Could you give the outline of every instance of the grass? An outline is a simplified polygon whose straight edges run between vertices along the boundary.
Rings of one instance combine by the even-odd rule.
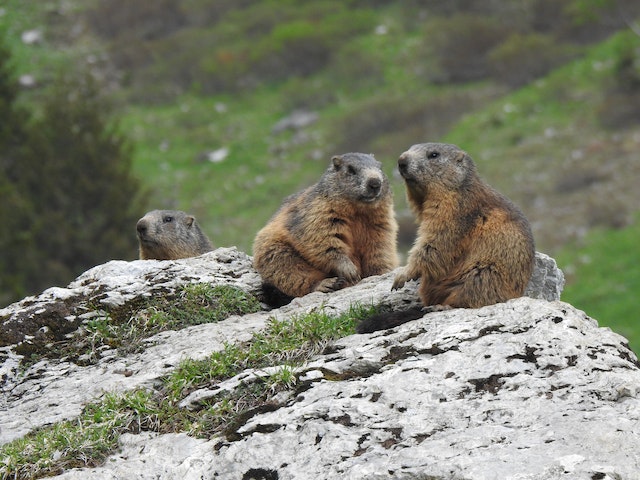
[[[87,405],[78,418],[38,429],[22,438],[0,447],[0,478],[31,479],[58,474],[70,468],[100,465],[117,448],[119,437],[125,433],[137,433],[141,431],[170,432],[187,432],[192,435],[208,438],[221,433],[232,439],[238,427],[255,412],[272,403],[275,394],[284,390],[293,390],[297,384],[298,369],[308,360],[336,339],[354,333],[357,320],[376,312],[377,308],[355,305],[347,312],[338,316],[329,315],[320,310],[283,320],[272,318],[263,332],[256,332],[249,342],[237,344],[227,344],[224,349],[203,360],[186,360],[165,380],[163,388],[155,392],[140,390],[123,393],[108,393],[100,400]],[[196,389],[209,388],[221,381],[232,377],[247,369],[254,369],[265,373],[242,383],[236,389],[215,395],[199,403],[196,409],[179,408],[179,402]]]
[[[124,432],[134,432],[151,428],[157,421],[157,410],[153,406],[153,402],[150,393],[141,390],[123,395],[108,394],[99,402],[87,406],[79,418],[39,429],[20,439],[4,445],[0,449],[0,479],[32,479],[59,474],[68,469],[77,467],[96,466],[117,448],[120,435]]]
[[[256,297],[236,287],[225,285],[213,285],[205,283],[185,285],[173,295],[158,296],[121,307],[112,311],[96,310],[94,316],[86,320],[83,324],[69,339],[55,343],[31,355],[26,364],[34,363],[43,357],[62,358],[84,365],[97,362],[106,350],[117,349],[119,355],[124,355],[141,350],[146,345],[144,340],[162,331],[183,329],[188,326],[221,321],[232,315],[240,315],[259,311],[261,307]]]
[[[640,332],[638,328],[637,294],[640,290],[640,271],[637,267],[640,263],[640,250],[637,245],[640,234],[640,217],[628,228],[611,232],[602,230],[592,232],[581,246],[564,250],[558,257],[558,263],[567,274],[567,284],[562,295],[562,299],[583,310],[592,317],[598,320],[601,325],[609,327],[627,338],[632,349],[636,355],[640,354]]]
[[[330,316],[320,310],[301,316],[296,316],[285,320],[271,319],[265,332],[256,333],[249,344],[241,347],[234,345],[226,345],[224,351],[215,353],[206,360],[185,360],[174,375],[168,380],[166,387],[170,398],[178,399],[194,389],[194,385],[202,385],[235,375],[247,368],[264,368],[277,364],[295,365],[323,349],[328,342],[355,332],[355,320],[371,315],[376,309],[356,306],[344,315]]]

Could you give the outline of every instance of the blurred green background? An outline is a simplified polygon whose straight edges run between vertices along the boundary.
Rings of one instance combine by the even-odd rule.
[[[399,154],[415,143],[446,140],[469,151],[484,178],[519,204],[532,223],[538,250],[556,257],[568,280],[562,298],[628,338],[634,351],[640,351],[640,331],[636,326],[636,296],[640,292],[639,253],[640,216],[640,2],[633,0],[393,1],[157,0],[145,3],[122,0],[2,1],[0,9],[0,155],[0,192],[5,200],[0,208],[0,306],[53,285],[65,285],[87,268],[113,258],[136,259],[135,220],[153,208],[181,209],[193,213],[216,246],[235,246],[250,253],[254,235],[288,195],[317,180],[333,154],[355,151],[374,153],[392,180],[401,230],[400,251],[405,253],[416,232],[394,164]]]

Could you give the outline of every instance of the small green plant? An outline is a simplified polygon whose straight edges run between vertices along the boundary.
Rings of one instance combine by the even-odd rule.
[[[156,420],[156,416],[149,408],[150,393],[140,390],[122,395],[109,394],[101,401],[87,406],[80,416],[76,419],[55,424],[50,427],[40,429],[20,439],[5,445],[0,449],[0,478],[15,478],[19,479],[36,478],[58,474],[66,469],[71,468],[97,465],[117,447],[119,436],[126,431],[139,431]]]
[[[282,365],[274,372],[270,373],[267,378],[266,383],[270,391],[275,393],[276,392],[282,390],[292,389],[297,382],[297,379],[295,371],[295,367],[288,365]]]
[[[256,297],[236,287],[225,285],[214,285],[203,283],[186,285],[173,296],[157,296],[148,301],[140,302],[112,311],[96,310],[96,315],[86,321],[68,341],[59,342],[45,352],[34,356],[30,361],[36,361],[42,356],[65,357],[81,364],[90,364],[99,360],[102,350],[117,349],[120,354],[124,354],[138,351],[143,347],[143,340],[163,331],[181,329],[189,326],[220,321],[232,315],[252,313],[260,310],[260,304]]]
[[[247,368],[259,369],[278,364],[298,365],[327,346],[328,343],[338,338],[354,333],[357,320],[365,317],[376,311],[377,307],[353,306],[349,311],[341,315],[333,316],[321,310],[283,320],[272,318],[264,331],[257,332],[249,342],[243,346],[227,344],[224,349],[203,360],[185,360],[171,377],[167,379],[166,388],[168,397],[178,401],[195,388],[230,377]]]

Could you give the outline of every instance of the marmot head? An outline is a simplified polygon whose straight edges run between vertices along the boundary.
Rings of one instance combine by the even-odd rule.
[[[468,154],[454,145],[438,143],[424,143],[415,145],[401,155],[398,160],[398,168],[407,185],[407,189],[423,196],[435,188],[449,190],[459,190],[469,184],[476,175],[476,169],[472,159]]]
[[[139,219],[136,225],[136,229],[139,240],[144,243],[157,244],[161,242],[162,237],[169,238],[177,238],[184,235],[192,226],[195,222],[195,218],[181,211],[165,210],[154,210],[146,213],[143,217]],[[171,235],[169,232],[176,232],[184,232],[180,235],[176,234]]]
[[[381,168],[381,164],[371,155],[360,153],[345,153],[345,154],[333,156],[329,167],[318,184],[322,192],[331,196],[338,196],[365,203],[372,203],[387,196],[390,192],[388,180]]]
[[[141,259],[157,259],[162,260],[180,258],[197,255],[199,246],[199,228],[194,217],[182,211],[166,210],[153,210],[145,214],[136,224],[136,229],[140,247]]]

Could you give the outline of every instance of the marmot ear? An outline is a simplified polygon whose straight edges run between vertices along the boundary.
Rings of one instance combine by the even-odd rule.
[[[342,156],[337,155],[332,157],[332,163],[334,167],[335,170],[339,170],[341,168],[343,161],[343,160]]]
[[[467,153],[463,151],[460,151],[456,153],[455,159],[456,163],[460,164],[461,163],[468,157],[468,154]]]
[[[185,220],[187,227],[191,227],[195,220],[195,217],[188,215]]]

